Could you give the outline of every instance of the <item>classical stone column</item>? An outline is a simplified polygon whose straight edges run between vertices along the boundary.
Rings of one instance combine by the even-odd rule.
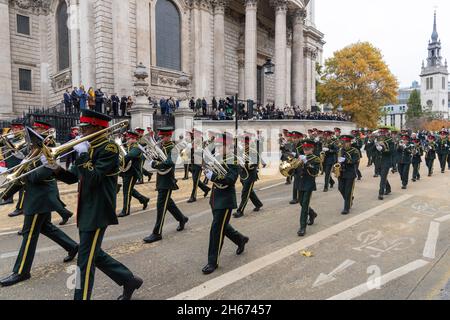
[[[257,6],[258,0],[245,0],[245,11],[246,15],[245,20],[245,99],[250,99],[256,101],[257,95]]]
[[[215,0],[214,5],[214,94],[217,100],[220,98],[225,98],[225,36],[224,38],[225,32],[224,11],[228,1],[224,0]]]
[[[12,88],[11,59],[10,34],[8,0],[0,0],[0,27],[2,31],[0,34],[0,95],[0,114],[9,114],[13,113]]]
[[[245,61],[243,60],[239,60],[238,63],[238,72],[239,76],[238,83],[238,96],[241,97],[245,97]]]
[[[96,62],[95,41],[93,30],[95,30],[95,10],[94,8],[95,0],[85,0],[79,2],[79,13],[80,35],[80,39],[79,43],[80,49],[80,65],[81,73],[80,82],[77,86],[78,86],[82,83],[87,91],[89,87],[97,87],[96,82]]]
[[[312,105],[311,100],[312,102],[312,85],[311,81],[312,77],[311,63],[311,59],[312,49],[308,47],[304,47],[304,53],[305,83],[305,90],[304,107],[308,110],[310,110]]]
[[[287,29],[286,21],[287,15],[287,0],[272,0],[271,3],[275,8],[275,103],[276,107],[284,108],[286,101],[286,55],[287,41],[286,37]]]
[[[297,105],[302,107],[303,103],[304,81],[303,83],[304,75],[304,51],[303,53],[304,39],[303,34],[304,30],[304,26],[306,15],[306,11],[302,9],[297,9],[294,13],[292,19],[293,24],[292,55],[292,101],[293,105]]]
[[[77,87],[80,85],[81,81],[80,41],[80,31],[79,10],[79,6],[78,1],[70,1],[70,4],[68,8],[68,26],[70,37],[70,50],[72,78],[72,84]]]
[[[287,38],[286,59],[286,79],[285,94],[286,92],[285,103],[290,106],[291,106],[292,100],[291,98],[292,94],[291,88],[292,78],[292,32],[288,32],[287,34]]]

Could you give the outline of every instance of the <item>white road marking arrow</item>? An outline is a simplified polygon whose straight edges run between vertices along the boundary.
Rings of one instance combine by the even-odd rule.
[[[313,288],[315,288],[331,282],[336,280],[335,276],[355,264],[355,261],[350,260],[346,260],[340,265],[330,273],[327,275],[323,273],[320,274],[313,285]]]

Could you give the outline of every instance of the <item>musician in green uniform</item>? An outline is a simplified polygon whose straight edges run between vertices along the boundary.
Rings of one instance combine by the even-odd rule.
[[[279,142],[281,157],[280,161],[286,161],[288,158],[294,151],[294,146],[292,142],[291,134],[290,134],[289,130],[285,129],[283,129],[283,133],[281,134],[279,138]],[[288,176],[287,178],[286,176],[286,185],[290,185],[292,182],[292,176]]]
[[[447,159],[450,151],[450,142],[448,137],[449,133],[445,130],[441,130],[440,134],[440,138],[438,140],[436,144],[436,151],[439,161],[441,168],[441,173],[445,173],[447,163]]]
[[[179,223],[177,231],[183,231],[189,219],[185,216],[182,213],[171,198],[172,192],[179,189],[175,177],[175,168],[176,158],[178,155],[175,148],[175,144],[171,139],[174,129],[172,128],[161,128],[158,133],[161,138],[160,147],[167,159],[154,159],[151,163],[152,168],[157,169],[157,176],[156,187],[158,191],[157,206],[157,219],[152,234],[144,239],[144,242],[149,243],[153,243],[162,240],[162,231],[167,211],[169,211]]]
[[[368,162],[367,167],[371,167],[373,165],[374,161],[373,157],[375,150],[373,134],[372,130],[367,130],[364,139],[364,148],[366,152],[366,154],[368,158]]]
[[[141,168],[142,172],[142,176],[145,176],[148,178],[148,182],[150,182],[152,178],[153,174],[144,168],[145,161],[146,161],[145,157],[142,157]],[[146,144],[142,139],[144,135],[145,131],[144,129],[138,127],[138,128],[135,129],[135,132],[139,135],[138,140],[139,138],[138,143],[143,147],[147,146],[146,145]],[[143,177],[142,177],[138,183],[139,184],[143,184]]]
[[[392,154],[392,173],[397,173],[398,171],[398,162],[401,155],[398,147],[400,142],[400,138],[399,133],[397,130],[392,130],[390,135],[393,143],[394,144],[393,148],[394,147]]]
[[[210,233],[208,256],[208,264],[201,270],[205,274],[211,274],[219,267],[219,257],[224,241],[225,236],[238,246],[236,254],[241,255],[244,251],[249,238],[243,235],[233,228],[229,223],[233,209],[237,209],[236,192],[235,185],[239,175],[239,167],[235,158],[234,154],[233,135],[226,133],[217,137],[216,141],[220,146],[219,156],[222,160],[222,165],[226,170],[226,174],[222,176],[206,168],[204,172],[213,185],[210,201],[213,217]]]
[[[8,170],[20,164],[23,159],[25,158],[26,154],[25,150],[18,150],[13,153],[5,153],[4,156],[6,167]],[[24,124],[21,122],[15,121],[11,123],[10,130],[10,134],[5,139],[10,139],[13,143],[20,139],[15,135],[23,136],[24,133],[19,133],[25,129]],[[23,214],[24,191],[22,187],[19,191],[19,197],[14,211],[7,215],[12,218]],[[2,200],[1,204],[4,205],[13,203],[13,195],[8,199]],[[4,150],[8,150],[6,147]]]
[[[324,188],[323,192],[328,192],[330,188],[334,188],[335,182],[332,177],[331,173],[333,167],[337,161],[337,153],[339,149],[338,144],[337,146],[338,141],[333,138],[333,131],[324,131],[324,140],[322,146],[322,152],[321,152],[323,160],[323,164],[322,164],[325,175]]]
[[[389,195],[392,191],[391,186],[388,180],[389,171],[393,165],[393,153],[396,151],[394,143],[389,135],[389,128],[383,127],[379,129],[378,136],[375,141],[375,150],[374,152],[375,166],[378,167],[380,178],[379,196],[378,199],[383,201],[385,195]]]
[[[412,150],[412,160],[413,172],[412,181],[415,182],[420,180],[421,179],[420,172],[420,168],[422,161],[422,157],[424,154],[424,149],[422,146],[420,141],[415,134],[413,134],[411,142],[414,146]]]
[[[132,197],[136,198],[143,206],[143,210],[147,209],[150,199],[144,196],[134,189],[137,181],[142,178],[142,166],[143,156],[138,144],[139,135],[134,131],[128,131],[126,136],[127,142],[127,153],[124,160],[125,161],[124,166],[126,169],[130,165],[129,169],[122,173],[121,175],[123,179],[123,207],[122,212],[117,216],[121,218],[129,216],[131,212],[131,201]]]
[[[293,146],[293,150],[291,156],[292,157],[297,159],[300,155],[304,155],[301,142],[304,137],[303,133],[296,131],[294,131],[290,133],[292,141]],[[290,205],[294,205],[299,203],[299,194],[298,190],[299,176],[299,171],[297,168],[294,172],[293,177],[293,185],[292,200],[290,201]]]
[[[433,174],[434,166],[434,162],[436,158],[436,149],[437,145],[435,140],[436,140],[435,136],[430,134],[427,138],[427,141],[425,145],[425,159],[426,165],[428,169],[428,175],[430,178]]]
[[[410,138],[408,134],[402,134],[400,140],[398,147],[398,153],[399,155],[397,167],[401,178],[402,184],[402,190],[406,190],[409,182],[409,174],[411,165],[412,157],[412,150],[413,146],[410,141]]]
[[[33,171],[22,179],[24,186],[24,197],[23,208],[25,217],[22,232],[23,237],[22,244],[13,269],[13,273],[0,281],[0,286],[11,286],[17,283],[27,280],[31,277],[30,273],[34,258],[39,237],[41,233],[59,245],[68,252],[67,257],[63,259],[65,263],[71,262],[75,257],[78,252],[78,244],[74,241],[62,231],[52,224],[51,219],[51,212],[64,209],[64,205],[59,198],[55,177],[53,170],[43,165],[49,164],[43,155],[40,160],[33,162],[28,170]],[[35,131],[29,131],[33,141],[30,147],[32,152],[37,152],[43,145],[43,137],[39,136]],[[4,197],[9,197],[7,191]]]
[[[343,144],[343,146],[338,152],[338,162],[341,166],[340,174],[339,179],[339,190],[344,200],[344,209],[342,212],[343,216],[349,214],[351,209],[353,205],[353,196],[354,192],[355,180],[357,176],[356,169],[357,164],[360,159],[359,152],[356,148],[352,147],[352,142],[355,136],[347,135],[343,135],[339,137]]]
[[[204,193],[204,198],[207,197],[211,190],[210,188],[201,181],[202,170],[203,152],[203,135],[201,131],[194,129],[193,132],[193,139],[191,151],[191,163],[190,167],[192,172],[193,187],[190,199],[189,198],[188,203],[193,203],[197,201],[197,191],[199,187]]]
[[[102,250],[101,246],[107,227],[118,224],[116,213],[117,183],[119,171],[119,146],[108,138],[108,133],[98,134],[101,130],[109,127],[109,123],[112,119],[106,115],[89,110],[82,110],[80,118],[80,127],[82,135],[86,137],[94,135],[91,140],[78,144],[73,148],[77,154],[77,159],[68,172],[59,167],[54,168],[58,179],[69,184],[79,183],[79,197],[77,219],[80,242],[79,247],[77,283],[74,298],[78,300],[90,300],[92,292],[96,267],[123,288],[123,294],[117,299],[122,300],[130,300],[134,291],[140,288],[143,282],[140,278],[136,277],[129,269]]]
[[[243,187],[241,197],[241,202],[236,212],[233,216],[236,218],[240,218],[244,216],[245,210],[249,200],[251,201],[254,206],[254,212],[259,212],[263,206],[263,204],[254,191],[254,184],[259,180],[258,174],[260,162],[260,157],[255,145],[255,141],[251,141],[256,137],[251,133],[245,132],[243,137],[244,139],[244,148],[242,156],[245,161],[245,165],[240,167],[240,181]]]
[[[302,164],[298,169],[298,184],[299,200],[301,207],[300,224],[300,228],[298,232],[298,236],[303,237],[306,233],[307,224],[309,219],[309,225],[313,225],[318,214],[310,207],[310,203],[313,192],[317,190],[315,178],[320,174],[321,161],[320,158],[314,154],[315,140],[302,140],[302,149],[305,155],[300,155],[299,158]]]
[[[361,150],[363,146],[363,141],[361,138],[361,132],[358,130],[352,130],[351,133],[355,138],[352,143],[352,147],[353,147],[358,150],[360,158],[361,161],[362,158],[362,152]],[[362,178],[362,174],[359,168],[360,168],[360,160],[356,165],[357,179],[359,182]]]

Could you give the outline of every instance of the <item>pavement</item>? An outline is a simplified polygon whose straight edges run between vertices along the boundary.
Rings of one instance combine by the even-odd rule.
[[[377,200],[379,180],[372,177],[374,168],[367,168],[363,162],[362,169],[364,179],[356,183],[354,208],[349,216],[342,216],[343,200],[336,187],[327,193],[323,193],[323,176],[318,178],[318,191],[313,194],[311,206],[319,215],[315,225],[308,228],[306,238],[297,237],[300,209],[298,205],[288,205],[292,195],[292,186],[287,186],[280,175],[265,175],[256,185],[257,193],[264,203],[263,211],[252,213],[253,207],[250,203],[243,219],[231,219],[232,226],[249,237],[250,241],[243,256],[235,256],[236,248],[229,240],[225,241],[218,270],[207,277],[200,270],[206,265],[211,214],[208,199],[200,199],[196,204],[187,204],[192,181],[180,181],[181,190],[173,194],[183,213],[191,218],[184,232],[176,232],[177,222],[167,214],[162,241],[151,245],[144,244],[142,239],[151,232],[157,215],[153,207],[143,213],[137,201],[133,201],[133,216],[121,220],[119,225],[108,228],[102,248],[123,263],[144,280],[143,286],[133,297],[137,300],[183,299],[194,300],[259,300],[263,299],[310,300],[334,299],[343,300],[357,299],[368,300],[450,300],[450,205],[448,201],[450,194],[450,173],[437,173],[430,179],[422,168],[422,181],[409,184],[408,190],[402,190],[398,174],[389,176],[394,192],[383,201]],[[41,236],[30,280],[9,288],[0,288],[0,299],[48,300],[70,300],[73,296],[75,263],[65,265],[61,262],[66,253],[54,243]],[[4,217],[10,208],[0,208],[0,276],[8,275],[12,269],[21,239],[16,233],[21,224],[22,218],[9,219]],[[101,272],[97,272],[92,299],[100,300],[117,298],[122,290]],[[137,187],[145,194],[150,194],[154,207],[154,182]],[[62,197],[70,209],[77,194],[69,189]],[[76,226],[72,224],[61,228],[72,237],[78,239]]]

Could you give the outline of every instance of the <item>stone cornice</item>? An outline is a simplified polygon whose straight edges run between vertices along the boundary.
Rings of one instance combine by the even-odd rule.
[[[287,12],[288,8],[288,1],[286,0],[270,0],[270,4],[275,8],[275,11],[279,12],[279,11],[283,12]]]
[[[9,0],[9,3],[11,7],[13,7],[29,11],[33,13],[34,14],[48,14],[50,10],[51,2],[50,0]]]
[[[244,6],[249,9],[256,9],[258,4],[258,0],[244,0]]]
[[[291,16],[293,25],[302,24],[303,24],[304,26],[307,15],[307,11],[304,9],[297,9],[293,11]]]

